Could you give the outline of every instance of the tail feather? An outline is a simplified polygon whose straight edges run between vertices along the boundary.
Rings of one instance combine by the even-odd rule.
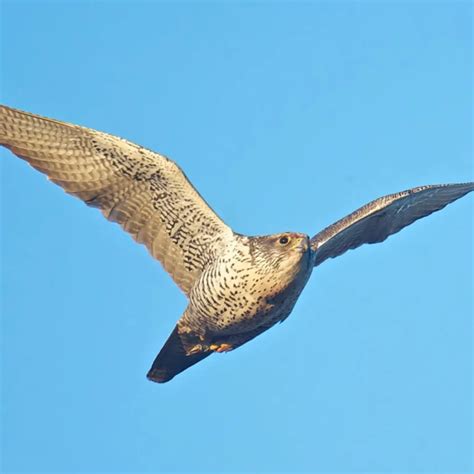
[[[169,381],[176,375],[209,356],[212,352],[207,351],[190,355],[186,355],[186,350],[182,340],[179,334],[176,326],[163,347],[154,361],[151,368],[147,374],[147,378],[152,381],[159,383],[163,383]]]

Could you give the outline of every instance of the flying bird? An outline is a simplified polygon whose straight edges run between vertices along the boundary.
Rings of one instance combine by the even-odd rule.
[[[474,183],[430,185],[415,188],[378,198],[324,229],[311,238],[304,233],[288,232],[263,236],[247,236],[235,232],[218,217],[196,190],[176,163],[164,156],[115,136],[79,126],[43,117],[0,105],[0,144],[8,148],[70,194],[99,209],[108,220],[119,223],[137,242],[145,245],[153,257],[160,262],[189,300],[187,307],[153,363],[146,377],[155,382],[165,382],[211,354],[234,350],[288,317],[315,266],[364,244],[380,242],[417,220],[443,208],[450,203],[474,190]]]

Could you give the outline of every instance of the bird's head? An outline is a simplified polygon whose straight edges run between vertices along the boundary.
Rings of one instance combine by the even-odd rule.
[[[312,267],[310,242],[308,235],[300,233],[287,232],[276,234],[251,238],[251,252],[257,266],[267,273],[273,273],[281,282],[289,283],[295,279],[300,273],[306,273],[309,268]]]

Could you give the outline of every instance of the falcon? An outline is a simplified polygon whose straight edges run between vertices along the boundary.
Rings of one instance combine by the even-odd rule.
[[[315,267],[328,260],[367,243],[378,243],[417,220],[443,208],[450,203],[474,190],[474,183],[430,185],[415,188],[378,198],[324,229],[311,238],[304,233],[288,232],[263,236],[246,236],[235,232],[217,216],[192,185],[178,165],[164,156],[115,136],[79,126],[43,117],[0,105],[0,144],[8,148],[70,194],[99,209],[108,220],[116,222],[138,242],[145,245],[153,257],[159,261],[188,298],[188,305],[146,376],[154,382],[167,382],[176,375],[212,354],[234,350],[288,317]]]

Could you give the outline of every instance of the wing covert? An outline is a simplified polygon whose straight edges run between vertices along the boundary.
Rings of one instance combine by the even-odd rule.
[[[208,261],[226,238],[232,236],[232,231],[212,210],[195,189],[178,166],[166,157],[117,137],[97,131],[20,111],[0,105],[0,143],[43,173],[67,192],[81,199],[90,206],[99,208],[107,219],[120,224],[136,241],[145,245],[153,256],[160,261],[186,295]]]
[[[311,246],[315,254],[315,266],[319,265],[328,258],[335,258],[350,249],[354,249],[366,243],[378,243],[417,220],[443,208],[447,205],[474,190],[474,183],[457,184],[431,185],[418,187],[379,198],[369,203],[321,231],[311,239]]]

